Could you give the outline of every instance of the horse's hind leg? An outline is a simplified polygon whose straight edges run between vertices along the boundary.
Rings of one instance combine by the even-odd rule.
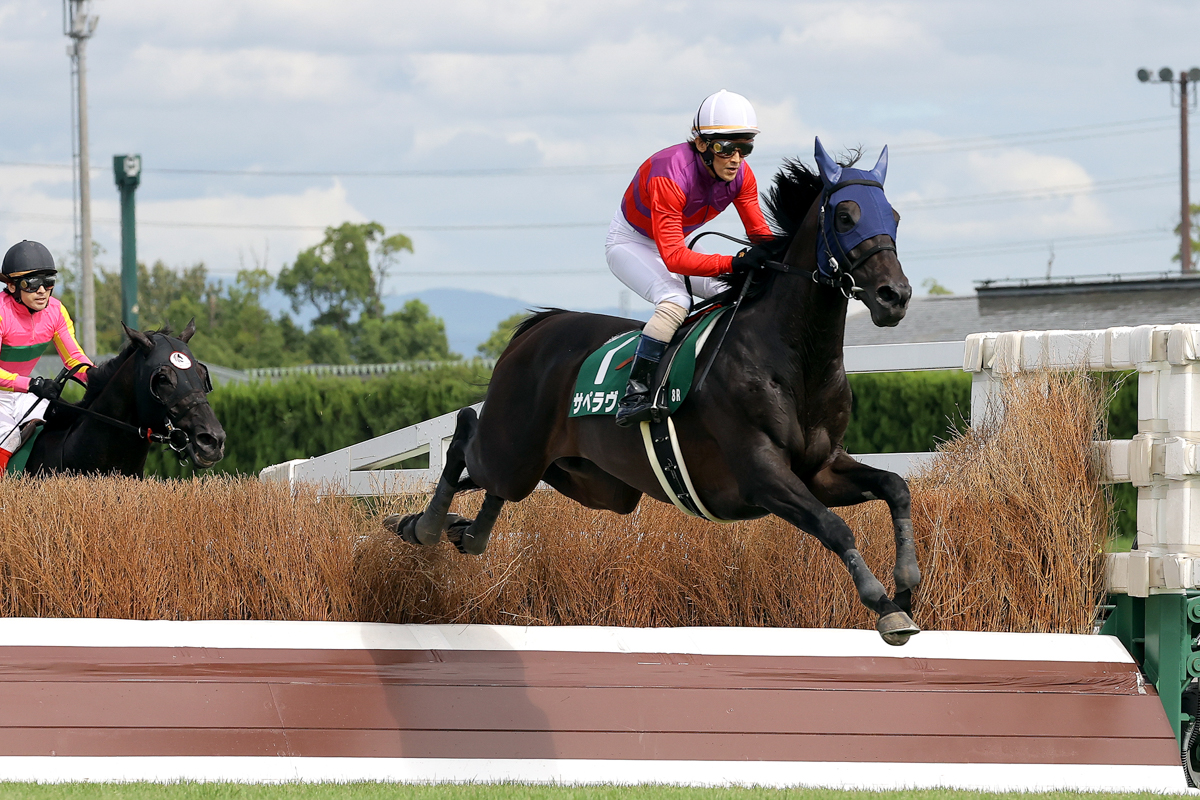
[[[447,537],[462,554],[481,555],[487,547],[493,527],[505,502],[504,498],[489,493],[485,497],[483,504],[474,520],[468,520],[459,518],[451,522],[447,530]]]
[[[921,577],[916,554],[911,516],[911,497],[906,481],[897,474],[864,465],[842,451],[828,467],[817,474],[812,481],[813,494],[824,504],[831,507],[853,505],[872,500],[884,500],[888,504],[893,523],[896,554],[894,573],[896,589],[894,601],[906,614],[911,614],[912,593],[919,585]]]
[[[459,491],[473,487],[469,478],[463,481],[462,474],[466,466],[465,449],[477,426],[477,415],[473,407],[462,408],[457,417],[456,428],[447,451],[445,465],[434,493],[422,514],[392,515],[384,519],[384,525],[410,544],[431,545],[437,543],[448,524],[458,521],[458,516],[449,514],[449,508],[455,494]]]

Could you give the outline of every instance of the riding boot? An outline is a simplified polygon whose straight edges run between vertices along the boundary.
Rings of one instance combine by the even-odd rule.
[[[622,427],[628,427],[650,419],[653,401],[652,394],[652,383],[656,369],[668,344],[642,333],[632,365],[625,393],[618,405],[616,424]]]

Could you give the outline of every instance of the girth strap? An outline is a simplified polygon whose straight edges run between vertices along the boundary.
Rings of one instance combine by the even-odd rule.
[[[667,417],[661,422],[641,422],[640,427],[649,462],[664,492],[674,505],[685,513],[712,521],[725,523],[734,521],[720,519],[711,514],[700,499],[693,485],[681,452],[672,418]]]

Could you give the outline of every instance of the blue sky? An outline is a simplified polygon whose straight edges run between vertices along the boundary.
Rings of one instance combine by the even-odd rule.
[[[566,0],[414,3],[209,0],[201,4],[95,0],[100,25],[89,47],[94,210],[102,264],[116,265],[120,246],[111,155],[139,151],[146,167],[139,194],[139,257],[182,267],[202,260],[218,276],[261,262],[274,272],[320,238],[323,225],[373,220],[412,237],[416,252],[402,259],[387,290],[400,295],[443,286],[493,292],[531,303],[584,308],[616,306],[621,285],[606,270],[602,246],[607,224],[637,164],[652,152],[682,140],[699,100],[720,87],[743,93],[756,105],[763,132],[750,162],[764,184],[786,154],[810,161],[814,134],[834,150],[862,144],[872,165],[882,143],[892,146],[887,193],[903,216],[898,244],[904,268],[915,285],[930,277],[962,294],[978,279],[1045,275],[1052,247],[1054,275],[1170,270],[1178,208],[1178,117],[1165,86],[1138,84],[1135,69],[1200,66],[1200,11],[1190,2],[743,2],[730,3]],[[59,4],[45,0],[0,0],[0,246],[31,237],[64,254],[71,244],[71,198],[70,151],[68,62]],[[293,175],[240,175],[168,170],[289,172]],[[738,231],[732,212],[715,226]]]

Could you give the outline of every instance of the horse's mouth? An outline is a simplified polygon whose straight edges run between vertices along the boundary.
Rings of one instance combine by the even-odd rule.
[[[193,448],[190,455],[193,462],[198,468],[206,469],[214,465],[223,458],[223,450],[217,453],[215,458],[209,458],[202,455]]]

